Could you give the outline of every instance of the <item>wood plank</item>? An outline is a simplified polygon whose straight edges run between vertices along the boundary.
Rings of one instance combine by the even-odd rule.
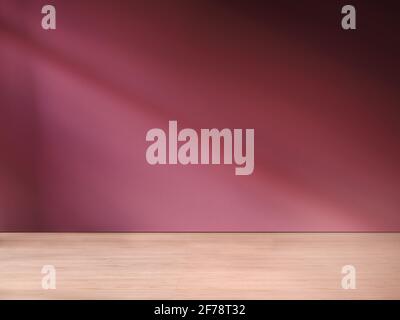
[[[1,233],[0,238],[0,299],[400,299],[400,234],[388,233],[382,234],[350,233],[257,233],[253,234],[211,233],[139,233],[135,234],[123,233]],[[43,265],[54,265],[57,272],[57,290],[43,290],[41,286],[42,275],[41,270]],[[344,290],[341,286],[341,268],[348,264],[356,266],[356,290]]]

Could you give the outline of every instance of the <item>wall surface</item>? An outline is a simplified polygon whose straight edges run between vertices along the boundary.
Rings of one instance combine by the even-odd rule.
[[[340,26],[342,1],[277,1],[273,4],[262,1],[51,1],[57,10],[57,30],[47,32],[41,28],[41,8],[47,1],[0,0],[0,231],[400,231],[400,127],[399,123],[400,25],[395,5],[378,1],[352,1],[357,9],[357,31],[343,31]],[[233,165],[177,165],[151,166],[146,161],[146,132],[154,127],[167,130],[168,120],[177,120],[179,128],[255,128],[255,170],[250,176],[235,176]]]

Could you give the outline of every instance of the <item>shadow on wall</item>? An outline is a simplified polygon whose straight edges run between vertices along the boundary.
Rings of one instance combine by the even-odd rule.
[[[216,1],[97,1],[95,11],[92,1],[53,1],[60,15],[56,31],[44,32],[40,26],[40,1],[19,2],[5,0],[0,3],[1,74],[0,171],[4,178],[0,182],[0,230],[103,231],[375,231],[400,230],[399,142],[398,80],[393,75],[399,74],[397,33],[385,33],[385,27],[395,31],[400,25],[376,5],[358,3],[360,28],[356,33],[342,33],[339,28],[340,11],[334,2],[306,1],[307,5],[284,0],[269,6],[264,2]],[[255,171],[246,178],[233,176],[231,166],[150,166],[145,159],[147,131],[152,128],[167,128],[169,120],[177,120],[181,128],[255,128]]]

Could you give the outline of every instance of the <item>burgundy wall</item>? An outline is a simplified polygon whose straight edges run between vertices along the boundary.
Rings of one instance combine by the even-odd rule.
[[[397,7],[389,1],[349,1],[357,7],[357,31],[343,31],[340,26],[342,1],[228,1],[90,1],[30,1],[0,0],[0,231],[400,231],[400,159],[399,20]],[[150,166],[145,159],[147,130],[158,127],[167,129],[168,120],[177,120],[179,128],[255,128],[255,170],[251,176],[235,176],[234,167],[229,165],[189,166],[178,165]],[[57,7],[57,31],[41,30],[41,6],[50,3]]]

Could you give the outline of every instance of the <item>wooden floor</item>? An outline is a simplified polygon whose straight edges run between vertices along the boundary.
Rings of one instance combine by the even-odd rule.
[[[205,234],[4,234],[0,235],[0,299],[196,299],[400,299],[400,234]],[[41,285],[42,279],[41,269],[43,265],[54,265],[56,269],[56,290],[44,290]],[[356,289],[344,290],[341,286],[342,275],[341,270],[343,265],[353,265],[356,269]]]

